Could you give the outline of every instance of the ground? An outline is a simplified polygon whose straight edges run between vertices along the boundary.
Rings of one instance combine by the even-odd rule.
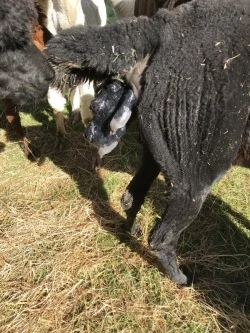
[[[55,124],[46,105],[40,106],[31,114],[22,112],[22,122],[26,128],[28,137],[42,156],[37,163],[29,162],[22,153],[13,135],[7,135],[6,126],[0,132],[1,147],[0,184],[0,332],[127,332],[250,332],[250,307],[250,248],[249,170],[235,167],[214,188],[197,219],[181,237],[178,248],[179,262],[194,272],[196,281],[191,287],[177,287],[154,266],[155,259],[147,248],[147,236],[154,222],[164,210],[166,193],[162,175],[157,179],[138,217],[142,225],[142,236],[138,239],[131,239],[123,232],[121,227],[124,216],[120,204],[120,197],[135,171],[140,159],[141,149],[137,126],[133,125],[118,147],[104,161],[104,167],[92,172],[92,157],[95,150],[84,140],[82,124],[75,127],[67,126],[67,138],[64,150],[58,151],[53,147],[55,140]]]

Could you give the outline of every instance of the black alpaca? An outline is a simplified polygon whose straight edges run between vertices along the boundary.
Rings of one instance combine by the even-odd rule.
[[[46,95],[50,81],[53,79],[54,74],[52,69],[45,58],[34,45],[32,41],[32,26],[38,19],[37,9],[35,9],[34,0],[1,0],[0,5],[0,99],[8,99],[17,104],[24,104],[28,102],[34,102],[37,98],[41,98]]]
[[[139,82],[127,82],[140,89],[138,103],[138,119],[144,146],[144,153],[141,167],[127,188],[121,202],[128,215],[128,228],[134,228],[136,216],[153,181],[161,171],[164,175],[168,186],[167,208],[162,218],[154,227],[149,236],[149,245],[163,264],[166,273],[177,283],[186,284],[187,278],[178,267],[176,259],[176,245],[181,232],[194,220],[210,190],[211,186],[225,174],[236,159],[238,151],[247,153],[243,157],[249,159],[249,142],[250,68],[250,0],[195,0],[171,11],[161,10],[151,19],[143,17],[100,28],[90,28],[79,27],[65,31],[52,39],[48,46],[47,54],[57,73],[56,81],[61,82],[62,89],[72,85],[79,80],[89,78],[95,81],[103,80],[107,76],[120,76],[129,78],[139,62],[150,55],[143,73],[138,74]]]

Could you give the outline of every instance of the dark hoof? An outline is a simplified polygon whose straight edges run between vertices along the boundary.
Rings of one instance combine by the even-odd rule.
[[[124,211],[125,211],[129,210],[132,206],[133,202],[133,197],[131,193],[130,193],[128,189],[127,188],[122,196],[121,201],[121,205]]]
[[[0,152],[3,152],[5,150],[5,146],[7,146],[2,142],[0,142]]]
[[[64,136],[60,134],[61,135],[57,135],[57,136],[54,147],[57,150],[62,151],[64,149],[65,145],[65,136]]]
[[[32,162],[36,162],[39,157],[38,151],[33,147],[31,145],[27,139],[25,137],[25,139],[19,142],[19,146],[20,146],[23,152],[27,159],[31,161]]]
[[[80,111],[72,111],[72,113],[70,117],[69,122],[70,124],[74,125],[80,122],[81,118],[81,116]]]
[[[174,275],[170,268],[169,267],[165,267],[165,264],[164,267],[164,271],[163,273],[167,276],[174,282],[179,285],[187,286],[191,284],[190,283],[188,276],[187,276],[178,268],[179,269],[175,270]]]
[[[197,283],[199,280],[197,274],[195,274],[193,270],[188,269],[188,267],[184,265],[180,265],[179,267],[182,272],[187,276],[187,286],[190,286]]]
[[[101,157],[97,154],[93,156],[92,161],[92,165],[91,167],[93,171],[97,169],[100,169],[103,165],[103,160],[104,159],[100,158]]]
[[[126,222],[125,220],[124,227],[125,231],[126,231],[133,237],[138,237],[142,235],[142,231],[141,226],[140,224],[136,222],[134,218],[127,217]]]
[[[188,286],[188,277],[180,271],[181,272],[177,275],[173,277],[170,277],[172,281],[178,284],[179,285]]]
[[[160,264],[162,267],[162,272],[171,279],[171,280],[179,285],[183,285],[187,286],[189,282],[189,281],[188,277],[184,274],[178,266],[174,252],[167,252],[163,250],[154,250],[155,254],[158,259]]]

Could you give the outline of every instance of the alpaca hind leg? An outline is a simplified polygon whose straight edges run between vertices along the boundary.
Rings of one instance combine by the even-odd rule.
[[[153,250],[164,268],[165,274],[169,276],[173,281],[179,284],[188,284],[188,277],[182,272],[178,266],[176,256],[176,246],[181,232],[188,227],[197,215],[210,189],[205,188],[200,191],[195,191],[192,195],[191,187],[185,186],[186,187],[180,186],[175,189],[173,188],[169,188],[169,196],[166,210],[161,220],[156,223],[151,232],[149,238],[149,246],[151,250]]]

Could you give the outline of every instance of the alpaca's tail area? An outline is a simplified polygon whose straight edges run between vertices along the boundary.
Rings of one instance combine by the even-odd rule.
[[[136,62],[142,59],[153,51],[158,42],[159,27],[154,21],[145,17],[137,18],[102,27],[89,27],[79,26],[69,29],[63,31],[50,40],[47,45],[46,54],[56,73],[55,85],[62,90],[72,88],[81,81],[90,80],[96,82],[101,81],[108,77],[122,76],[134,66]]]

